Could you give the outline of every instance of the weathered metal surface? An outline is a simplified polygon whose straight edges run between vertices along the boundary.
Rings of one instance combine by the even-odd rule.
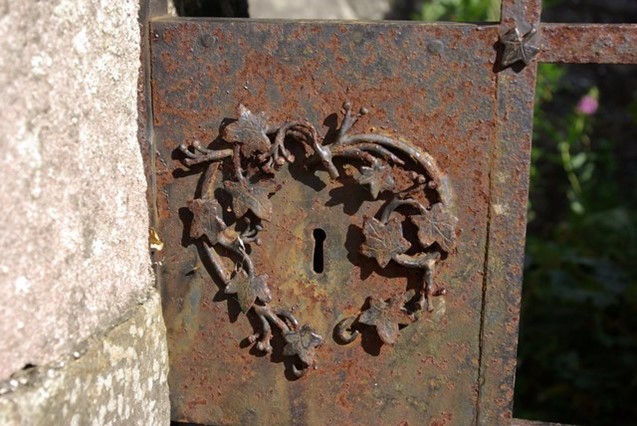
[[[607,63],[628,64],[637,63],[637,24],[549,24],[541,24],[540,31],[542,39],[541,50],[537,60],[541,62],[564,63]]]
[[[499,35],[496,27],[482,28],[471,25],[368,24],[161,20],[151,26],[154,124],[158,151],[159,233],[165,244],[161,266],[164,313],[169,333],[173,419],[212,424],[370,424],[423,424],[468,424],[476,421],[481,317],[492,151],[497,132],[496,82],[494,48]],[[204,166],[185,167],[182,146],[201,141],[200,147],[213,150],[232,149],[223,140],[222,120],[236,118],[239,103],[254,111],[267,111],[269,124],[301,119],[322,124],[316,127],[321,139],[333,140],[339,133],[337,107],[344,99],[369,108],[369,113],[358,119],[357,133],[386,135],[409,144],[434,158],[455,191],[449,207],[458,221],[457,249],[437,266],[436,279],[448,291],[420,321],[400,330],[400,338],[392,345],[384,344],[372,326],[361,326],[361,340],[345,346],[334,332],[340,322],[371,306],[382,310],[407,291],[422,288],[422,269],[404,268],[392,261],[385,267],[360,252],[365,240],[365,216],[383,224],[382,207],[390,202],[393,192],[355,183],[356,176],[331,177],[319,160],[315,168],[300,167],[303,162],[284,164],[275,176],[281,188],[269,199],[278,211],[260,234],[261,246],[249,253],[255,269],[268,277],[273,302],[291,311],[300,324],[309,323],[324,340],[316,350],[316,370],[296,380],[293,361],[284,355],[285,337],[275,332],[270,356],[249,347],[249,338],[261,328],[258,314],[243,316],[236,297],[226,294],[212,263],[198,261],[203,249],[191,237],[192,217],[187,201],[203,196]],[[323,273],[313,271],[314,229],[325,230]],[[414,183],[408,173],[394,176],[398,188]],[[417,227],[403,220],[404,235],[417,236]],[[359,317],[359,323],[376,323],[381,313]],[[211,167],[209,173],[223,175],[224,168]],[[289,146],[297,159],[304,153]]]
[[[518,72],[506,70],[498,74],[498,106],[499,128],[492,150],[490,208],[484,296],[481,362],[480,410],[479,423],[485,425],[504,424],[511,416],[517,349],[517,340],[523,265],[530,158],[533,104],[536,72],[535,63]]]
[[[540,21],[541,11],[541,0],[501,0],[501,20],[500,24],[505,28],[509,29],[515,26],[518,26],[522,32],[526,33],[533,26],[537,26]]]
[[[139,5],[138,16],[141,46],[140,51],[140,65],[137,86],[138,94],[137,98],[138,110],[138,116],[137,120],[138,128],[137,135],[141,153],[144,160],[144,171],[148,183],[146,193],[149,212],[151,257],[154,266],[160,254],[162,244],[158,237],[156,230],[158,223],[158,219],[156,206],[157,192],[155,163],[156,157],[156,145],[154,141],[152,114],[151,73],[150,40],[149,26],[152,18],[165,15],[167,11],[167,0],[140,0]],[[155,285],[160,288],[160,274],[156,274]]]
[[[491,145],[489,226],[485,262],[484,291],[481,335],[479,395],[477,423],[481,425],[509,425],[512,414],[512,405],[516,363],[518,327],[522,281],[530,157],[534,92],[537,66],[534,60],[529,66],[519,69],[514,66],[497,73],[497,134]],[[516,25],[525,33],[534,27],[539,27],[540,0],[503,0],[501,34]],[[538,36],[541,43],[543,35],[540,30]]]

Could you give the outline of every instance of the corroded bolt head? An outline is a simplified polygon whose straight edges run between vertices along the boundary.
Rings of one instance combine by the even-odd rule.
[[[217,38],[213,36],[210,34],[203,34],[201,38],[201,42],[203,46],[209,48],[213,46],[217,42]]]

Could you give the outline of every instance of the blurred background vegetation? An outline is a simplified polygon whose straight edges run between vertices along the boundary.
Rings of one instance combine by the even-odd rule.
[[[637,424],[637,246],[637,66],[539,64],[536,96],[526,253],[514,414],[517,418],[591,425],[614,425]],[[611,1],[606,2],[553,0],[544,3],[543,22],[637,22],[635,11],[637,2]],[[499,0],[440,0],[424,2],[420,13],[413,17],[418,20],[495,21],[499,20]]]
[[[584,66],[562,66],[543,64],[539,69],[535,111],[530,203],[524,279],[516,393],[516,415],[526,418],[548,419],[580,424],[636,424],[637,406],[633,401],[637,391],[637,183],[636,175],[637,105],[637,69],[632,67]]]
[[[586,425],[637,425],[637,260],[637,66],[539,64],[536,94],[526,253],[514,412],[516,418]],[[500,0],[392,0],[393,8],[386,18],[428,21],[494,22],[499,20]],[[637,23],[637,0],[544,0],[542,22],[619,23]],[[249,1],[245,0],[173,0],[178,13],[183,16],[247,16]]]

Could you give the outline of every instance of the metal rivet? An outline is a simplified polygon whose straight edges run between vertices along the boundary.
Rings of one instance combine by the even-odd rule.
[[[439,40],[431,40],[427,45],[427,49],[430,53],[434,54],[438,54],[443,52],[444,48],[444,44]]]
[[[203,46],[209,48],[213,46],[213,45],[217,43],[217,37],[213,36],[209,34],[205,34],[201,36],[201,42]]]

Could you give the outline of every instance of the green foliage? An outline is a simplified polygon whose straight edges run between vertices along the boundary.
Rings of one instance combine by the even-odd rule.
[[[598,138],[597,118],[604,109],[618,107],[601,105],[598,111],[595,105],[601,94],[595,86],[586,93],[574,93],[568,84],[568,68],[546,64],[539,67],[534,126],[534,146],[532,155],[530,224],[527,239],[522,316],[516,390],[515,417],[580,424],[618,424],[637,416],[637,409],[633,402],[637,389],[637,228],[636,192],[622,189],[613,177],[616,170],[617,140]]]
[[[491,22],[499,20],[500,12],[500,0],[431,0],[423,3],[421,14],[414,19],[425,21],[449,21],[472,22]]]
[[[635,418],[637,410],[633,402],[637,389],[637,302],[636,269],[634,265],[637,214],[621,207],[616,207],[605,211],[577,216],[555,228],[550,240],[533,234],[528,239],[523,304],[523,321],[521,327],[515,417],[575,424],[621,424],[622,419]]]
[[[422,5],[421,12],[412,18],[415,20],[426,21],[428,22],[441,21],[466,22],[497,22],[500,18],[500,14],[501,0],[423,0]],[[543,0],[543,7],[545,8],[559,4],[563,0]]]
[[[551,131],[552,127],[548,128],[551,123],[547,114],[541,106],[553,101],[554,94],[557,90],[561,81],[565,74],[565,68],[558,65],[552,64],[539,64],[538,68],[534,114],[534,130],[533,140],[537,142],[541,133]],[[531,184],[534,188],[541,184],[541,177],[539,173],[537,164],[544,160],[548,153],[541,147],[534,143],[532,147],[530,173]],[[535,219],[535,212],[532,207],[534,202],[530,199],[529,203],[528,220],[531,221]]]
[[[637,125],[637,97],[636,95],[628,108],[628,111],[631,116],[633,125]]]

